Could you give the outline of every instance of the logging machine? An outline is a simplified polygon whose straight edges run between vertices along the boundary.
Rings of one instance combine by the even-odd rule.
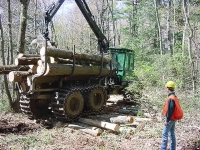
[[[132,50],[120,48],[109,48],[109,42],[97,25],[85,0],[75,0],[75,1],[97,38],[100,55],[88,54],[81,54],[74,51],[64,50],[58,48],[46,46],[40,50],[40,56],[36,56],[28,54],[19,54],[15,61],[20,68],[14,70],[9,73],[9,80],[13,82],[17,83],[17,90],[19,94],[21,111],[30,116],[36,118],[44,117],[46,115],[53,114],[57,119],[70,121],[75,120],[81,115],[94,114],[100,113],[102,109],[103,109],[110,94],[124,94],[126,100],[128,100],[124,92],[129,83],[125,77],[131,75],[134,68],[134,54]],[[65,0],[58,0],[58,2],[51,5],[45,13],[45,31],[43,34],[46,40],[46,44],[50,40],[49,37],[48,25],[51,20]],[[29,65],[28,69],[25,68]]]

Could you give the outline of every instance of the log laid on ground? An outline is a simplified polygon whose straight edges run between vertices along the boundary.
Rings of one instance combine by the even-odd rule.
[[[150,118],[144,118],[136,117],[134,118],[136,122],[141,122],[148,121],[152,121],[152,119]]]
[[[90,119],[84,118],[79,118],[79,122],[80,122],[91,125],[102,128],[111,130],[117,132],[119,132],[119,125],[117,124],[107,122]]]
[[[59,49],[57,48],[47,47],[47,53],[46,55],[49,56],[62,58],[69,59],[73,59],[73,52],[68,50]],[[75,53],[74,58],[75,56],[75,60],[91,61],[96,62],[101,62],[101,57],[100,55],[88,54],[83,54]],[[111,58],[103,57],[103,63],[107,63],[106,64],[110,63]],[[40,53],[41,57],[45,56],[45,48],[46,47],[42,47],[40,51]]]
[[[123,102],[123,97],[124,99],[123,95],[118,95],[120,94],[116,95],[112,94],[110,95],[109,96],[109,100],[108,98],[107,102],[116,103]]]
[[[20,82],[24,80],[26,77],[27,79],[27,77],[30,73],[27,71],[11,71],[9,74],[9,81],[12,82]]]
[[[38,61],[39,59],[40,61],[40,57],[23,57],[19,58],[16,58],[15,61],[15,65],[18,65],[16,66],[21,65],[36,65]]]
[[[154,114],[147,113],[143,113],[143,116],[151,118],[155,118],[156,116],[155,112]]]
[[[110,120],[111,123],[115,123],[124,124],[125,123],[130,124],[134,122],[134,120],[133,116],[118,116],[116,117],[111,117]]]
[[[72,65],[60,64],[49,64],[48,62],[47,66],[46,71],[44,75],[46,76],[49,75],[47,76],[56,75],[70,75],[72,73],[73,69]],[[92,76],[95,75],[99,75],[100,71],[100,67],[94,66],[80,66],[76,65],[73,73],[73,76],[81,76],[88,75],[86,76],[90,75]],[[103,68],[100,76],[106,76],[110,74],[110,70],[106,68]],[[39,66],[37,69],[37,73],[40,74],[42,74],[44,72],[45,66]]]
[[[92,128],[86,127],[85,127],[78,125],[73,124],[69,124],[68,127],[74,129],[87,133],[94,136],[100,136],[102,134],[103,130],[99,128],[95,127],[90,127]]]
[[[135,116],[138,114],[138,110],[133,110],[123,109],[119,109],[119,113],[132,115]]]
[[[111,112],[115,113],[119,113],[119,109],[118,108],[110,107],[109,108],[108,106],[104,108],[103,111],[105,113],[111,113]]]
[[[136,128],[132,127],[120,127],[120,132],[127,133],[128,134],[136,131]]]

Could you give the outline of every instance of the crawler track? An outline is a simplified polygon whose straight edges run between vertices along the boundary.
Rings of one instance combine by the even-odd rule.
[[[89,85],[85,86],[78,86],[67,88],[63,88],[61,89],[57,92],[55,92],[55,96],[51,104],[51,108],[53,113],[57,119],[64,121],[73,121],[78,119],[80,115],[99,114],[103,109],[105,105],[107,97],[107,94],[103,87],[102,87],[98,85]]]
[[[47,116],[48,110],[48,105],[47,101],[38,99],[34,99],[33,96],[34,95],[29,95],[21,94],[20,97],[20,108],[22,112],[23,113],[27,115],[29,115],[27,116],[31,119],[37,118],[35,119],[40,118],[45,118]]]

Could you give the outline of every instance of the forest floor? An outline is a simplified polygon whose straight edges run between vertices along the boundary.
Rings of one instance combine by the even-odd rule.
[[[67,127],[67,123],[56,122],[52,129],[47,129],[40,124],[33,120],[29,120],[25,115],[21,114],[16,114],[3,111],[5,112],[0,112],[0,149],[3,150],[65,150],[92,150],[90,149],[99,150],[159,150],[161,143],[161,134],[163,126],[163,119],[160,118],[160,113],[155,113],[155,114],[151,121],[145,122],[145,126],[139,130],[136,130],[136,132],[126,131],[120,133],[116,133],[106,130],[99,136],[93,136],[78,130],[72,129]],[[200,114],[199,107],[195,110],[196,105],[195,101],[189,103],[185,102],[184,104],[184,108],[187,109],[184,114],[184,118],[176,123],[177,150],[200,150],[200,120],[199,116]],[[154,112],[160,112],[160,110],[154,110]]]

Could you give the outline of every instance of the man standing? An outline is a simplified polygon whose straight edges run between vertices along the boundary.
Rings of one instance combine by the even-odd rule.
[[[179,99],[176,96],[174,91],[175,89],[175,83],[172,81],[168,81],[165,86],[166,86],[168,93],[168,97],[165,103],[163,110],[163,115],[166,117],[163,129],[162,136],[162,141],[161,150],[165,150],[167,149],[168,139],[168,134],[170,137],[171,142],[170,145],[170,150],[176,150],[176,144],[175,127],[175,122],[183,117],[183,112],[179,103]]]

